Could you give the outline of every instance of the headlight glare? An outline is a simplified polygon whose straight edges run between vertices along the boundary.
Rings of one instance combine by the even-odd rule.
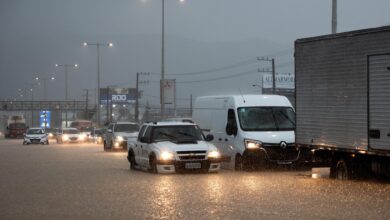
[[[66,141],[67,140],[69,140],[69,136],[67,135],[63,135],[62,139]]]
[[[116,141],[120,142],[124,141],[124,138],[121,136],[117,136],[116,139]]]
[[[216,151],[210,151],[208,154],[208,158],[220,158],[220,153],[219,152],[215,150]]]
[[[173,160],[174,158],[174,157],[173,153],[169,152],[162,152],[160,158],[163,160]]]
[[[247,149],[260,149],[258,148],[262,147],[262,143],[260,141],[252,140],[245,140],[245,145]]]

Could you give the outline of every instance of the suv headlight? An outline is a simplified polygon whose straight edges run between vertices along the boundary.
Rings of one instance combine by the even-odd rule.
[[[69,136],[68,135],[64,135],[63,134],[62,139],[65,141],[69,140]]]
[[[170,152],[165,151],[163,152],[162,152],[160,156],[161,160],[167,161],[170,160],[174,160],[174,154]]]
[[[245,145],[246,149],[252,150],[253,149],[258,149],[262,147],[262,142],[255,140],[250,140],[246,139],[245,141]]]
[[[118,142],[120,142],[124,141],[124,138],[121,136],[117,136],[115,140]]]
[[[210,151],[207,156],[208,158],[212,158],[215,159],[220,158],[221,155],[220,154],[217,150],[212,150],[214,151]]]
[[[79,139],[83,140],[87,137],[86,136],[85,134],[79,134]]]

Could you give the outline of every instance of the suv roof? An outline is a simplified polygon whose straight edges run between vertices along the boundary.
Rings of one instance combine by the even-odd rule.
[[[32,128],[28,128],[28,130],[39,130],[37,129],[46,130],[44,128],[38,127],[30,127]]]
[[[161,122],[148,122],[144,123],[144,124],[156,126],[166,126],[183,125],[196,125],[193,123],[185,122],[169,121],[163,121]]]
[[[70,127],[66,128],[62,128],[62,130],[79,130],[77,128],[73,128]]]

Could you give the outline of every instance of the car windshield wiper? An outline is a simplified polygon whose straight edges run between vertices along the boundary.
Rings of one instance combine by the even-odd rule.
[[[157,134],[162,135],[163,135],[171,139],[179,140],[178,139],[178,138],[170,134],[164,132],[160,132]]]
[[[279,111],[278,114],[279,112],[282,116],[286,117],[284,118],[287,119],[290,123],[291,121],[291,123],[295,128],[295,122],[289,118],[287,114],[285,112]]]
[[[191,134],[183,132],[177,132],[177,133],[185,136],[194,138],[195,139],[199,139],[197,137]]]

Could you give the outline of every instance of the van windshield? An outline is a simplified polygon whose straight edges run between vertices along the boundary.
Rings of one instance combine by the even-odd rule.
[[[245,131],[289,131],[295,129],[295,113],[291,107],[243,107],[238,109],[238,116],[240,123],[241,129]]]

